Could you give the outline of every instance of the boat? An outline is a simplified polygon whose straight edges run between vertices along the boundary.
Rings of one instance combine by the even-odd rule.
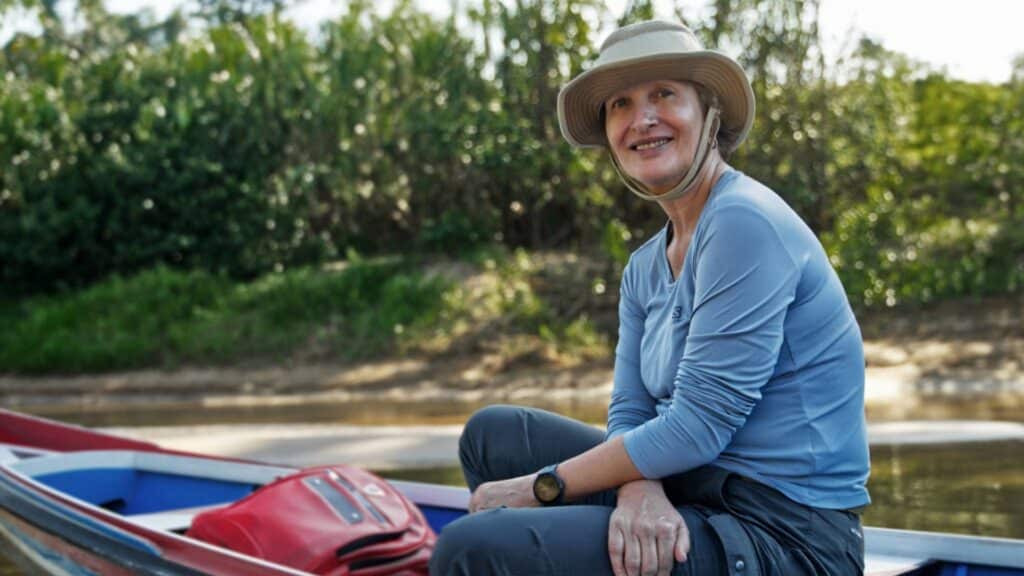
[[[295,576],[307,573],[190,538],[185,534],[198,514],[227,505],[278,478],[298,472],[297,468],[165,449],[156,444],[0,409],[0,552],[30,574],[121,576],[143,574],[164,574],[232,576]],[[1024,540],[980,537],[867,527],[864,531],[867,576],[1024,576]],[[470,493],[464,488],[394,480],[388,482],[414,502],[435,531],[465,514]]]

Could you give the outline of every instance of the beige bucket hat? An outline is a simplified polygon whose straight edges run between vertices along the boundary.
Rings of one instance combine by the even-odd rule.
[[[695,82],[705,86],[718,97],[722,127],[735,136],[726,152],[734,150],[746,137],[753,123],[755,108],[754,95],[746,74],[736,61],[723,53],[705,49],[690,29],[678,23],[654,20],[637,23],[618,29],[607,38],[601,47],[599,57],[592,67],[579,75],[563,87],[558,96],[557,109],[560,128],[565,139],[575,147],[608,147],[601,112],[605,101],[615,92],[638,83],[660,79]]]

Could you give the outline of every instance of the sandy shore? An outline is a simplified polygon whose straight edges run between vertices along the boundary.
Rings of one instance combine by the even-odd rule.
[[[247,406],[272,406],[371,401],[420,402],[444,401],[469,402],[524,401],[538,398],[605,401],[612,387],[612,370],[610,365],[535,368],[490,373],[482,361],[405,359],[346,366],[324,364],[259,368],[198,368],[170,371],[148,370],[112,374],[38,377],[0,375],[0,398],[5,406],[40,411],[68,409],[141,409],[163,405],[191,405],[208,408]],[[956,366],[938,370],[908,359],[900,349],[867,342],[868,367],[866,373],[865,399],[867,406],[905,402],[916,397],[1000,395],[1024,395],[1024,371],[1015,366],[981,369]],[[931,344],[933,348],[947,349],[950,345]]]

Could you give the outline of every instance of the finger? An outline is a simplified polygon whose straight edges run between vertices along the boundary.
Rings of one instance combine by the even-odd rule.
[[[657,532],[658,576],[669,576],[673,566],[674,552],[673,552],[676,541],[676,527],[668,522],[663,522],[658,524]]]
[[[678,526],[678,530],[676,535],[675,552],[675,559],[679,562],[686,562],[691,545],[689,533],[685,520],[681,520]]]
[[[640,538],[641,550],[641,574],[645,576],[653,576],[657,574],[658,570],[658,562],[657,539],[653,528],[645,528]]]
[[[625,540],[626,548],[624,556],[624,560],[627,576],[640,576],[641,560],[641,544],[639,538],[634,534],[627,534]]]
[[[624,547],[624,537],[622,532],[615,523],[610,527],[609,534],[608,549],[613,572],[617,576],[627,576],[623,561]]]

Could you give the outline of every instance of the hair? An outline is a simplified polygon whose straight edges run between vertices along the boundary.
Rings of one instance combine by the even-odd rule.
[[[734,148],[739,134],[739,130],[727,128],[723,123],[720,123],[716,138],[719,153],[723,160],[727,160]],[[687,80],[683,80],[695,88],[702,107],[702,111],[706,114],[708,110],[712,105],[721,109],[719,98],[716,93],[702,84]]]

